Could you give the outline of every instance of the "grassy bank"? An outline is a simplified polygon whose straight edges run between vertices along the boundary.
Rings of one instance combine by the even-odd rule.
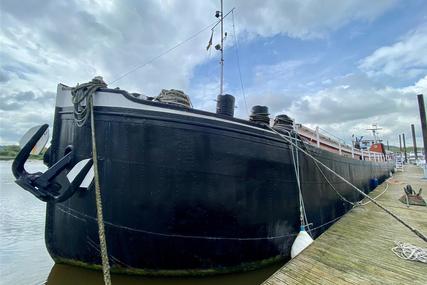
[[[0,160],[13,160],[16,156],[18,153],[20,149],[18,145],[2,145],[4,146],[0,146]],[[30,155],[30,159],[41,160],[43,159],[43,157],[45,150],[40,154],[38,155]]]

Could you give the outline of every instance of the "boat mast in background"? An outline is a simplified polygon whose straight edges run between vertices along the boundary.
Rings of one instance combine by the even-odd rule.
[[[413,146],[415,158],[415,160],[418,160],[417,146],[416,141],[415,128],[414,124],[411,124],[411,129],[413,142]]]
[[[373,124],[372,126],[373,127],[365,130],[371,130],[373,134],[373,142],[374,144],[378,142],[381,142],[381,140],[378,140],[378,133],[377,131],[382,129],[383,128],[379,128],[377,124]]]

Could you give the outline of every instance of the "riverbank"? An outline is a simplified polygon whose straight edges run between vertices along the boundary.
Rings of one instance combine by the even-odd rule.
[[[0,161],[4,161],[13,160],[16,156],[20,150],[20,147],[17,145],[1,145],[0,148]],[[30,159],[33,160],[42,160],[45,150],[43,150],[41,154],[37,155],[30,155]]]

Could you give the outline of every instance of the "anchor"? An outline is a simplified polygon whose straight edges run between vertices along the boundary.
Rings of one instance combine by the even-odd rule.
[[[43,149],[47,142],[49,125],[45,124],[40,126],[32,128],[24,135],[21,141],[23,146],[15,158],[12,165],[12,172],[16,179],[16,183],[25,190],[29,192],[42,201],[47,202],[62,202],[70,198],[77,190],[81,189],[82,182],[87,181],[93,175],[91,170],[93,163],[92,159],[85,159],[76,164],[71,168],[73,161],[73,153],[72,146],[68,146],[66,152],[63,157],[43,173],[43,172],[28,173],[25,169],[25,164],[31,154],[37,154]],[[24,141],[29,137],[28,142]]]

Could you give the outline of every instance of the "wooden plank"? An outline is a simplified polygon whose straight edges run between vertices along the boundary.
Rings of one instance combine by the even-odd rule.
[[[373,202],[353,209],[324,233],[310,246],[302,253],[286,264],[263,283],[268,285],[291,284],[323,284],[327,285],[336,284],[427,284],[427,267],[424,263],[403,260],[397,257],[390,249],[395,246],[394,241],[407,242],[417,246],[426,248],[427,244],[409,230],[373,204]],[[423,232],[427,233],[427,207],[413,206],[408,207],[397,200],[403,193],[403,186],[410,183],[414,189],[422,188],[427,190],[427,180],[421,180],[422,174],[422,169],[414,166],[405,166],[405,171],[396,173],[387,190],[377,200],[406,221]],[[384,191],[386,185],[384,183],[369,195],[373,197]]]

